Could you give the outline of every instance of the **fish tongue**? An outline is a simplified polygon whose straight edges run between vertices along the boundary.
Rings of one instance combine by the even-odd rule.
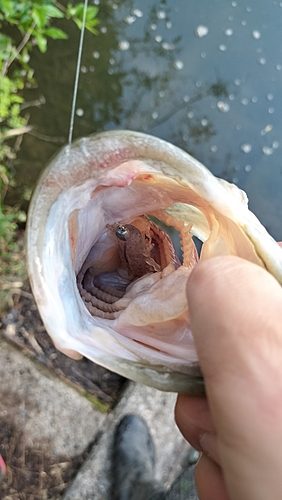
[[[125,309],[122,311],[117,321],[118,326],[124,324],[138,326],[144,326],[152,324],[176,319],[188,310],[186,294],[186,285],[191,270],[182,266],[169,274],[165,273],[158,273],[160,277],[153,285],[151,279],[150,275],[144,277],[131,287],[129,293],[124,296],[121,300],[127,302]],[[156,273],[153,275],[156,280]]]

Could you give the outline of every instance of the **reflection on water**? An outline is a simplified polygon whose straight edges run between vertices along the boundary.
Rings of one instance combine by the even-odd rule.
[[[105,129],[126,128],[147,132],[170,141],[194,155],[215,173],[238,185],[248,192],[251,208],[274,236],[282,240],[282,168],[281,164],[282,102],[281,90],[282,72],[282,2],[269,0],[228,1],[224,0],[193,2],[185,0],[108,0],[101,2],[99,16],[101,23],[98,38],[86,33],[81,71],[74,131],[74,138]],[[56,138],[56,143],[31,135],[24,138],[18,169],[18,181],[22,186],[31,187],[50,157],[67,138],[79,33],[67,25],[63,28],[69,31],[70,40],[53,43],[45,56],[35,54],[34,61],[39,90],[30,91],[28,98],[35,99],[41,92],[47,103],[39,108],[31,108],[30,123],[36,124],[36,133]]]

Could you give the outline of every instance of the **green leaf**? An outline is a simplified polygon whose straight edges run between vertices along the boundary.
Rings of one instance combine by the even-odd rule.
[[[41,10],[49,17],[59,18],[63,18],[64,17],[64,13],[59,9],[53,5],[44,5],[40,6]]]
[[[84,7],[85,6],[81,3],[73,7],[73,13],[72,15],[79,17],[81,20],[83,16]]]
[[[98,12],[98,8],[96,7],[91,6],[87,8],[86,17],[87,20],[92,20],[97,17]]]
[[[99,24],[99,20],[97,19],[92,19],[88,21],[86,21],[86,25],[94,27],[95,26]]]
[[[41,34],[38,34],[35,36],[36,40],[39,50],[43,53],[45,53],[47,49],[47,40],[45,36]]]
[[[32,12],[32,17],[36,23],[38,28],[42,28],[44,27],[46,23],[47,17],[41,8],[37,8],[35,7]]]
[[[1,0],[1,5],[0,7],[4,10],[6,14],[10,14],[13,10],[13,4],[12,0]]]
[[[11,96],[11,101],[14,102],[20,103],[24,102],[24,101],[23,97],[22,97],[18,95],[15,95]]]
[[[44,31],[45,35],[46,35],[52,38],[53,39],[67,39],[68,37],[68,36],[65,32],[58,28],[50,28]]]
[[[73,19],[73,20],[80,30],[82,27],[82,22],[84,11],[84,4],[80,3],[75,6],[68,4],[66,16]],[[87,7],[86,17],[86,21],[85,25],[87,30],[96,35],[98,35],[98,31],[93,27],[100,23],[96,17],[98,13],[98,8],[93,6]]]
[[[99,33],[90,23],[86,23],[86,25],[85,25],[87,30],[93,34],[96,35],[100,34]]]
[[[3,49],[3,51],[8,49],[9,45],[11,46],[12,40],[11,38],[7,36],[0,33],[0,46],[1,52]]]
[[[80,3],[75,6],[69,5],[67,11],[70,16],[79,18],[81,20],[83,19],[84,11],[84,3]],[[93,6],[89,6],[87,9],[86,14],[86,20],[88,21],[93,19],[97,16],[98,10],[98,8]]]
[[[30,13],[28,13],[24,14],[26,13],[22,14],[21,18],[20,19],[19,25],[19,29],[21,29],[27,26],[28,25],[30,25]],[[23,30],[26,31],[26,30],[27,29]]]
[[[76,9],[75,8],[72,4],[68,4],[66,13],[66,17],[69,18],[73,17],[76,13]]]
[[[82,21],[80,19],[76,18],[73,19],[75,23],[78,27],[80,30],[82,26]]]

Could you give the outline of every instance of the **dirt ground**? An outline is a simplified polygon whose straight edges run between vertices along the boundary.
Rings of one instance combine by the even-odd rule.
[[[0,334],[24,352],[45,366],[67,383],[71,385],[93,402],[102,411],[110,411],[117,402],[126,383],[125,379],[95,364],[84,358],[78,361],[72,360],[61,353],[55,348],[42,323],[28,281],[13,297],[13,305],[0,320]],[[81,455],[74,458],[63,456],[55,459],[47,454],[48,443],[44,443],[36,449],[27,445],[24,434],[13,415],[13,407],[17,412],[20,402],[15,399],[14,394],[7,391],[1,395],[0,408],[0,452],[7,466],[7,474],[0,488],[0,498],[7,500],[59,500],[88,454],[88,449]]]
[[[0,264],[0,284],[1,304],[3,308],[3,296],[6,304],[5,312],[0,315],[0,334],[21,351],[49,369],[54,374],[85,396],[102,411],[110,411],[119,400],[126,385],[125,379],[95,364],[84,358],[79,361],[72,360],[61,353],[55,348],[43,325],[26,276],[26,271],[22,270],[24,259],[24,248],[22,234],[17,240],[17,251],[13,255],[13,267],[17,271],[8,275],[1,272],[6,263],[4,258]],[[0,487],[0,500],[60,500],[90,452],[93,443],[79,455],[74,457],[66,456],[54,456],[48,452],[48,443],[45,439],[36,446],[30,446],[19,423],[18,414],[22,402],[16,394],[1,386],[0,409],[0,453],[7,464],[7,473]],[[198,500],[193,479],[193,469],[189,466],[176,481],[167,496],[167,500]],[[33,401],[25,400],[25,411],[32,409]]]
[[[106,411],[112,408],[115,404],[125,383],[125,379],[97,365],[85,358],[78,361],[72,360],[57,350],[45,330],[35,303],[28,281],[26,281],[20,292],[13,296],[13,307],[9,309],[2,319],[0,325],[0,333],[8,340],[19,347],[22,351],[34,358],[39,362],[47,366],[52,372],[84,394],[95,404],[102,410]]]
[[[85,358],[78,361],[72,360],[57,350],[46,332],[37,309],[28,280],[23,278],[26,274],[25,270],[18,271],[20,264],[25,259],[24,252],[23,235],[19,234],[10,274],[0,272],[1,301],[3,307],[3,296],[6,304],[5,312],[0,315],[0,335],[17,347],[24,353],[47,367],[54,374],[77,390],[86,397],[103,412],[111,410],[119,399],[126,383],[125,379],[91,362]],[[37,448],[28,446],[23,433],[17,422],[16,416],[20,403],[12,392],[8,391],[1,392],[0,411],[0,453],[7,464],[7,473],[0,487],[0,498],[7,500],[59,500],[88,454],[88,450],[74,458],[63,456],[55,459],[47,454],[48,442]],[[0,271],[10,264],[4,256],[1,260]],[[25,402],[27,406],[32,402]]]
[[[72,458],[64,456],[54,458],[45,451],[49,443],[45,443],[44,449],[40,447],[36,448],[28,446],[25,435],[17,424],[13,409],[17,412],[17,408],[20,403],[16,398],[7,391],[0,403],[0,453],[4,459],[7,466],[7,472],[0,487],[0,498],[3,500],[59,500],[81,465],[88,455],[88,450],[79,456]]]

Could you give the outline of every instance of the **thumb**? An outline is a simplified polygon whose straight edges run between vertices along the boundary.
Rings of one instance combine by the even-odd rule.
[[[216,433],[217,446],[223,473],[230,498],[238,500],[281,499],[282,491],[282,293],[281,287],[271,275],[258,266],[236,257],[223,257],[206,260],[197,265],[190,277],[187,290],[192,329],[201,367],[205,381],[208,400]]]

